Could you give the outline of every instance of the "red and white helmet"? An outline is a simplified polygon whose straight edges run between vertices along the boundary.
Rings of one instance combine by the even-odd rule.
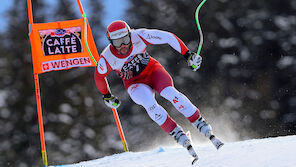
[[[111,39],[112,40],[121,38],[130,34],[130,29],[129,25],[125,22],[120,20],[115,20],[117,21],[114,21],[107,26],[107,37],[110,41],[112,43]]]

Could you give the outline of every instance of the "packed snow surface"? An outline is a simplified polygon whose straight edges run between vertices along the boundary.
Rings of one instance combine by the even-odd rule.
[[[212,144],[198,146],[198,143],[194,143],[194,146],[197,151],[199,158],[197,166],[200,167],[296,167],[296,136],[284,136],[286,137],[281,137],[261,139],[255,139],[231,143],[226,143],[218,152]],[[160,147],[158,149],[142,152],[126,152],[94,160],[82,162],[75,164],[52,166],[50,167],[191,167],[191,159],[186,149],[179,147]]]

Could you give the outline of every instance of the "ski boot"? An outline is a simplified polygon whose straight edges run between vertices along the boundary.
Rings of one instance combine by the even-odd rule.
[[[196,121],[191,124],[196,128],[206,137],[210,139],[210,140],[216,148],[217,150],[223,146],[224,144],[224,143],[220,141],[217,137],[214,137],[216,136],[212,134],[212,127],[208,124],[205,122],[204,118],[201,117],[196,120]]]
[[[177,126],[174,130],[170,132],[170,134],[177,142],[177,143],[181,145],[188,150],[189,154],[193,157],[192,165],[195,165],[197,163],[198,157],[194,149],[191,144],[191,142],[188,138],[184,132],[181,127]]]

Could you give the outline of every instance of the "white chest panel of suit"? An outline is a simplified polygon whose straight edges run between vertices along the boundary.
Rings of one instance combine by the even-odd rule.
[[[181,53],[181,47],[183,47],[178,40],[175,35],[169,32],[153,29],[135,29],[137,30],[132,29],[131,32],[132,50],[129,55],[125,56],[119,56],[112,53],[110,49],[111,45],[108,45],[101,54],[106,60],[113,70],[121,72],[131,72],[133,76],[135,76],[145,69],[150,59],[150,55],[146,52],[146,48],[148,44],[168,44],[172,47],[177,51]]]

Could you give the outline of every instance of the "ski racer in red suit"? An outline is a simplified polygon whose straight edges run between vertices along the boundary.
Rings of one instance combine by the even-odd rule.
[[[137,104],[143,106],[152,120],[156,122],[163,130],[171,135],[179,144],[188,149],[189,153],[197,160],[197,156],[192,146],[190,141],[182,129],[168,114],[164,108],[157,103],[154,96],[154,90],[163,97],[171,102],[175,108],[187,118],[192,124],[196,128],[204,135],[211,140],[217,149],[224,144],[212,134],[212,129],[210,125],[206,123],[198,108],[190,102],[190,100],[176,89],[173,84],[172,78],[160,63],[149,55],[146,51],[147,45],[168,44],[174,49],[184,56],[187,61],[188,65],[194,71],[200,68],[202,60],[201,56],[191,52],[181,40],[175,35],[169,32],[153,29],[131,29],[126,22],[118,20],[107,26],[107,37],[110,43],[102,52],[98,64],[97,69],[94,76],[97,88],[103,95],[103,99],[106,105],[111,108],[116,108],[120,106],[120,101],[116,96],[112,95],[106,78],[111,71],[114,71],[122,78],[124,85],[133,101]]]

